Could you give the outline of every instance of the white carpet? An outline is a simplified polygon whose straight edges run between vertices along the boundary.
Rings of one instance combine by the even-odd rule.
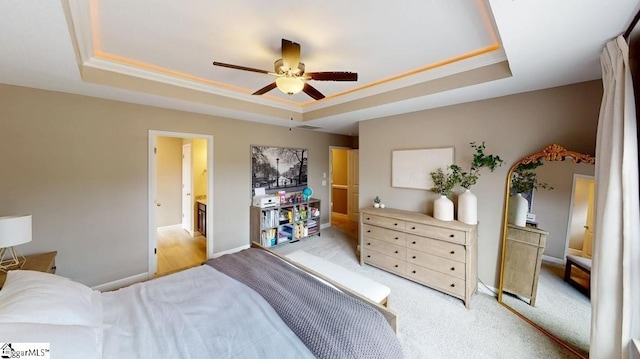
[[[286,254],[299,250],[321,257],[345,268],[359,273],[391,288],[390,307],[398,316],[398,337],[402,345],[406,358],[444,358],[448,359],[465,358],[575,358],[573,354],[559,345],[500,305],[495,298],[484,294],[476,294],[471,301],[471,309],[466,309],[462,301],[450,296],[368,265],[360,267],[355,252],[355,240],[332,228],[322,231],[321,237],[314,237],[274,248],[278,253]]]

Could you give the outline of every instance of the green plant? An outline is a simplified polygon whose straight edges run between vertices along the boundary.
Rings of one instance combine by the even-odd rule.
[[[500,157],[492,154],[486,155],[484,152],[486,148],[484,142],[479,145],[472,141],[470,144],[474,152],[469,171],[465,171],[459,166],[454,164],[449,166],[451,170],[456,182],[460,184],[463,188],[467,189],[476,184],[478,179],[480,176],[480,170],[483,168],[488,168],[492,172],[498,167],[502,165],[504,162]]]
[[[380,200],[379,196],[376,196],[374,200],[374,203],[379,203],[377,204],[381,203],[381,198]]]
[[[443,168],[438,168],[435,172],[431,172],[430,174],[433,181],[434,185],[430,190],[441,195],[449,196],[456,183],[456,179],[453,174],[454,173],[444,172]]]
[[[542,189],[553,190],[553,187],[546,183],[539,182],[537,179],[537,175],[534,169],[542,165],[542,162],[535,162],[528,164],[518,166],[512,174],[511,187],[511,191],[514,193],[526,193],[532,190]]]

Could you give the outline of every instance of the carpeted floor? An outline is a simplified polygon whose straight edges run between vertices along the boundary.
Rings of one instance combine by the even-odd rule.
[[[528,300],[524,301],[514,296],[504,295],[503,300],[511,307],[517,310],[528,318],[575,348],[584,355],[588,356],[590,337],[591,308],[589,298],[567,283],[563,279],[564,265],[543,261],[538,282],[538,290],[535,308],[528,305]]]
[[[402,345],[406,358],[444,358],[448,359],[463,358],[486,359],[513,358],[576,358],[573,354],[559,345],[500,305],[494,297],[480,293],[472,298],[471,309],[466,309],[462,301],[458,299],[368,265],[360,266],[355,253],[356,239],[344,234],[340,231],[333,228],[322,230],[322,235],[273,248],[279,253],[286,254],[299,250],[321,257],[352,271],[359,273],[391,288],[390,309],[398,314],[398,337]]]

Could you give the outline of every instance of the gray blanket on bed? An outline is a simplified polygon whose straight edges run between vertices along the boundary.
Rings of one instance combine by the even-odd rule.
[[[310,350],[316,357],[332,359],[341,358],[403,358],[402,350],[394,332],[382,315],[368,304],[336,290],[320,282],[311,276],[293,267],[263,250],[250,248],[237,253],[208,260],[207,264],[250,287],[259,293],[275,310],[282,319]]]

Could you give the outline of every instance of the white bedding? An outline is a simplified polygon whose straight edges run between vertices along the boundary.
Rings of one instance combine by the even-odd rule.
[[[312,354],[279,317],[273,309],[261,296],[241,283],[234,280],[206,264],[174,274],[131,286],[114,292],[102,293],[104,317],[104,337],[103,350],[104,358],[313,358]]]

